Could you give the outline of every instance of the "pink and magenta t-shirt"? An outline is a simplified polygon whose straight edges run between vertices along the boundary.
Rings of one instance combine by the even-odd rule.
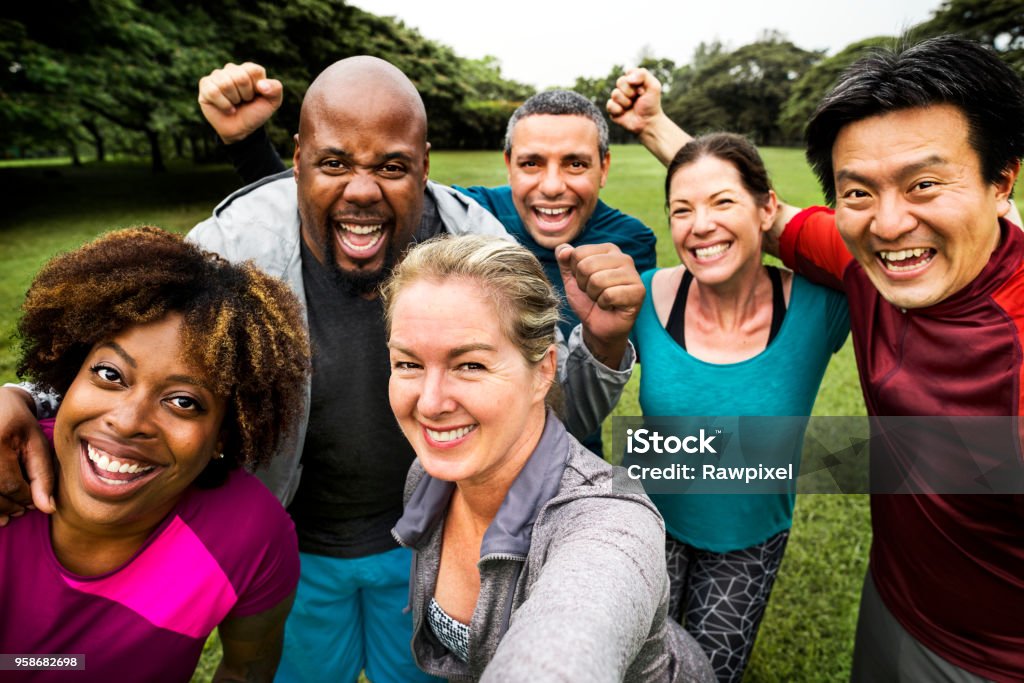
[[[0,652],[9,654],[50,655],[85,654],[85,671],[50,671],[2,672],[3,681],[189,681],[208,635],[223,619],[253,615],[274,607],[295,590],[299,575],[299,559],[294,524],[275,497],[252,475],[236,470],[221,487],[209,490],[189,489],[176,507],[133,558],[114,572],[85,578],[61,567],[51,546],[49,516],[34,510],[0,530]]]

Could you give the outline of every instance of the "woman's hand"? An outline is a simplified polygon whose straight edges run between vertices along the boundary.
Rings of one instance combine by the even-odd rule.
[[[606,107],[611,120],[636,136],[641,143],[660,161],[667,166],[680,148],[693,138],[676,125],[661,109],[661,83],[649,72],[643,68],[631,70],[617,79],[616,86],[610,94]]]

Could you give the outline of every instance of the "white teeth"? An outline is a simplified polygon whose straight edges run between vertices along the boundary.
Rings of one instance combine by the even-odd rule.
[[[720,243],[708,247],[698,248],[694,250],[695,253],[698,258],[708,258],[724,252],[730,248],[731,243]]]
[[[427,428],[426,432],[431,439],[438,442],[449,442],[463,437],[467,434],[475,429],[477,425],[473,425],[452,430],[442,431],[437,431]]]
[[[362,245],[353,244],[342,232],[342,240],[348,248],[354,251],[366,251],[371,249],[379,242],[383,235],[383,233],[378,231],[368,244]],[[366,233],[358,233],[361,234],[368,234]]]
[[[931,260],[930,249],[926,248],[913,248],[908,249],[889,251],[878,251],[879,257],[883,260],[887,269],[894,272],[902,272],[912,270],[919,268]],[[918,258],[929,253],[928,258],[923,261],[907,265],[897,265],[898,262],[911,258]]]
[[[553,216],[557,216],[562,215],[566,213],[570,210],[570,207],[554,208],[535,207],[537,211],[543,214]]]
[[[114,473],[137,473],[146,472],[152,470],[156,466],[142,466],[137,464],[124,462],[118,460],[101,450],[96,448],[90,444],[87,444],[87,454],[90,460],[95,463],[98,470]],[[120,484],[125,482],[118,480],[111,480],[101,477],[104,481],[108,482],[115,481]]]
[[[882,258],[888,261],[898,261],[913,257],[914,258],[920,257],[926,253],[929,250],[925,248],[915,248],[911,249],[907,249],[894,251],[880,251],[879,254]]]
[[[340,224],[345,230],[356,234],[365,235],[382,230],[382,224],[370,225],[358,225],[343,223]]]

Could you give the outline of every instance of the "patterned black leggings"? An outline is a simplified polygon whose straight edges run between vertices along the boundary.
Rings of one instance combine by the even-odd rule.
[[[746,667],[789,536],[787,529],[757,545],[738,551],[715,553],[698,549],[666,536],[666,556],[670,581],[669,615],[681,623],[700,645],[708,657],[720,683],[739,683]]]

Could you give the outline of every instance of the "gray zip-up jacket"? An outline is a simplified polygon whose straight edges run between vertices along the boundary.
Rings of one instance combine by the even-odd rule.
[[[283,279],[299,299],[304,311],[307,304],[302,276],[300,223],[296,185],[291,169],[239,189],[220,203],[210,218],[198,224],[188,235],[189,240],[234,262],[253,260],[264,272]],[[575,434],[585,435],[595,431],[617,402],[630,375],[635,357],[631,347],[619,370],[609,369],[593,357],[583,342],[581,331],[578,327],[569,338],[568,346],[559,345],[559,378],[567,405],[567,423]],[[434,200],[448,234],[487,234],[511,238],[498,220],[473,200],[443,185],[428,181],[426,192]],[[298,487],[301,471],[301,457],[309,411],[309,384],[307,380],[303,418],[295,433],[287,436],[269,467],[256,473],[287,507]],[[389,414],[380,419],[394,419]]]
[[[549,411],[540,442],[514,482],[482,541],[479,568],[481,581],[479,597],[471,620],[468,662],[462,662],[439,642],[426,620],[427,607],[435,590],[440,561],[445,516],[455,484],[432,478],[416,460],[407,478],[405,512],[392,532],[397,541],[415,550],[409,599],[413,617],[413,653],[419,668],[430,674],[456,680],[511,681],[553,681],[714,682],[711,666],[695,641],[667,616],[668,584],[664,553],[664,527],[660,514],[636,482],[585,449]]]

